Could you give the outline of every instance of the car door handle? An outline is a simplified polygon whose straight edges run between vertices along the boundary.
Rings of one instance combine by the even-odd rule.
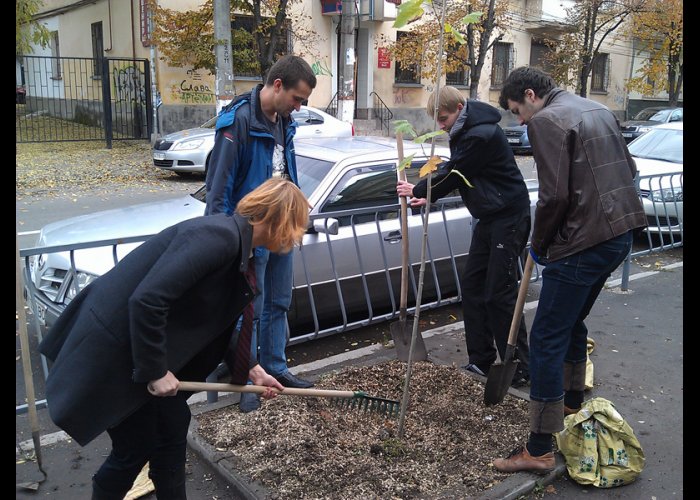
[[[383,239],[391,244],[397,243],[401,241],[402,237],[402,236],[401,232],[397,230],[398,231],[392,231],[386,234]]]

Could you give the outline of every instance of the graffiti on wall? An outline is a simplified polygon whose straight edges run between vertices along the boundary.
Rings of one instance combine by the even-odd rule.
[[[112,76],[113,94],[115,102],[145,102],[145,82],[143,74],[139,68],[132,66],[125,66],[120,68],[114,67],[112,71]]]
[[[199,72],[192,70],[188,70],[185,78],[170,85],[171,100],[184,104],[215,104],[215,94],[207,83],[202,80],[202,76]]]
[[[331,70],[328,66],[324,61],[315,61],[311,66],[314,75],[319,76],[334,76]]]
[[[420,91],[423,89],[409,88],[395,88],[393,91],[393,101],[394,105],[400,105],[417,106],[420,102]]]

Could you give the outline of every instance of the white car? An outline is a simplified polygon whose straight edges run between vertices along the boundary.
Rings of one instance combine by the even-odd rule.
[[[675,122],[655,126],[629,144],[628,148],[635,161],[639,174],[639,187],[648,224],[647,232],[682,238],[683,232],[683,122]]]
[[[158,139],[155,143],[153,149],[153,159],[155,167],[182,175],[188,175],[192,173],[206,173],[211,152],[214,146],[215,128],[217,116],[214,116],[199,127],[175,132]],[[338,119],[318,109],[306,106],[301,106],[300,111],[292,111],[292,116],[298,124],[295,139],[329,137],[349,137],[354,135],[354,128],[352,124]]]

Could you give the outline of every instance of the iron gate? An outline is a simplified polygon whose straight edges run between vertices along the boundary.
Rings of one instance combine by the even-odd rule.
[[[152,131],[152,112],[150,68],[148,59],[110,58],[95,59],[84,58],[36,56],[18,56],[17,60],[16,143],[29,142],[77,141],[104,140],[110,149],[112,140],[148,140]]]

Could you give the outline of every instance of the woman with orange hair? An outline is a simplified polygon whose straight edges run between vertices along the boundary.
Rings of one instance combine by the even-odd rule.
[[[190,392],[178,391],[179,380],[205,380],[223,358],[232,373],[242,373],[241,383],[250,378],[255,384],[281,390],[285,388],[250,356],[250,347],[233,336],[245,337],[234,328],[244,309],[254,300],[254,287],[247,276],[254,247],[263,246],[274,252],[289,252],[300,242],[308,224],[309,202],[295,184],[273,177],[242,198],[233,215],[219,214],[186,220],[161,231],[125,256],[112,270],[92,282],[71,302],[40,344],[40,351],[53,362],[46,384],[47,403],[52,420],[83,447],[106,430],[112,441],[112,451],[93,478],[93,499],[122,499],[147,461],[158,499],[186,499],[185,477],[186,437],[191,415],[187,402]],[[262,396],[270,399],[276,395],[270,388]]]

